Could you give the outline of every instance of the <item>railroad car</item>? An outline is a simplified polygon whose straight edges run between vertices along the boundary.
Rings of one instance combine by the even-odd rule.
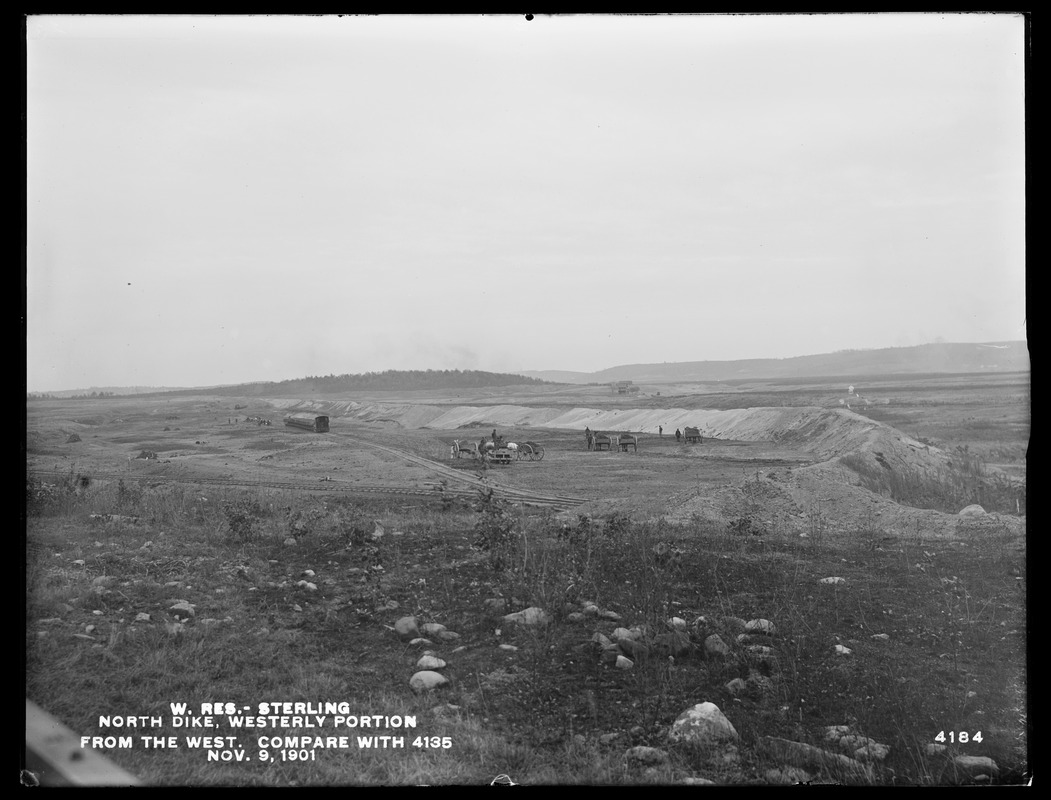
[[[309,412],[293,412],[284,417],[284,424],[288,426],[300,428],[311,431],[321,433],[329,431],[329,417],[324,415],[319,415]]]

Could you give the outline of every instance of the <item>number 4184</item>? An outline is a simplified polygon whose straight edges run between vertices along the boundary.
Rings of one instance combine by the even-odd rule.
[[[973,735],[966,731],[950,731],[947,733],[941,730],[938,735],[933,740],[940,743],[950,742],[948,743],[954,743],[981,742],[983,739],[981,731],[977,731]]]

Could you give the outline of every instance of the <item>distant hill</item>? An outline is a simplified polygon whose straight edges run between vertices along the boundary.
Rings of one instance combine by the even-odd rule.
[[[1030,365],[1027,343],[1023,341],[983,343],[938,343],[907,347],[866,350],[851,350],[782,359],[754,359],[730,361],[699,361],[624,365],[593,372],[551,371],[522,371],[525,376],[563,383],[601,383],[625,380],[654,383],[666,382],[789,379],[812,377],[843,377],[878,374],[964,373],[1029,371]]]
[[[357,374],[317,376],[274,382],[261,382],[208,388],[209,394],[224,396],[249,397],[273,397],[330,394],[358,391],[409,391],[435,389],[480,388],[545,383],[544,380],[511,373],[496,373],[474,370],[390,370]],[[198,393],[201,389],[186,389],[168,394]]]
[[[160,387],[133,386],[129,387],[91,387],[87,389],[79,389],[44,392],[27,392],[27,399],[59,399],[100,397],[163,393],[180,390],[180,387]]]

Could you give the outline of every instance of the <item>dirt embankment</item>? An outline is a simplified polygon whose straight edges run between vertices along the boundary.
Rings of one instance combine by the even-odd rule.
[[[382,403],[274,401],[274,405],[313,411],[366,423],[449,431],[474,428],[538,428],[575,431],[585,430],[655,434],[662,426],[666,436],[687,426],[699,428],[705,438],[751,442],[767,442],[813,458],[813,464],[791,468],[758,470],[752,479],[716,490],[698,491],[693,497],[679,497],[663,517],[674,522],[685,522],[696,516],[723,524],[748,524],[756,534],[764,531],[811,535],[876,529],[890,535],[952,536],[993,529],[1024,534],[1024,518],[995,514],[965,517],[901,505],[868,489],[857,470],[879,473],[882,469],[896,474],[934,480],[952,469],[952,455],[908,437],[898,430],[846,409],[810,407],[757,408],[722,410],[670,408],[662,409],[617,409],[532,407],[519,405],[457,406]]]

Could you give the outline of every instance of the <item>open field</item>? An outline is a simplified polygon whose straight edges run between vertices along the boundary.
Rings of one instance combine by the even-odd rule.
[[[854,390],[821,382],[643,386],[634,396],[613,396],[601,386],[511,387],[503,391],[383,393],[337,398],[226,398],[187,395],[30,402],[27,407],[27,696],[82,735],[136,737],[132,746],[102,748],[121,767],[156,785],[312,785],[482,783],[504,773],[519,783],[774,783],[801,780],[910,785],[954,782],[1020,783],[1028,772],[1025,655],[1025,463],[1030,405],[1028,375],[859,377]],[[263,730],[236,728],[224,713],[211,729],[177,727],[169,703],[231,702],[240,710],[274,702],[344,703],[342,715],[416,716],[418,728],[370,732],[406,736],[405,749],[361,748],[357,737],[370,731],[281,720]],[[495,428],[510,441],[539,441],[545,458],[496,468],[449,454],[453,440],[479,441]],[[669,728],[682,711],[713,702],[736,728],[736,738],[717,742],[669,741]],[[583,426],[638,434],[638,452],[589,452]],[[417,693],[408,684],[425,649],[446,661],[447,686]],[[826,728],[841,725],[890,749],[879,758],[872,743],[863,756],[824,741]],[[282,426],[281,415],[297,407],[331,415],[331,432],[315,434]],[[263,746],[263,735],[350,737],[348,745]],[[406,617],[447,626],[422,644],[393,630]],[[147,731],[105,728],[99,715],[160,717]],[[820,747],[850,760],[785,755],[780,739]],[[527,626],[501,617],[531,607],[544,608],[548,622]],[[686,424],[702,428],[703,444],[683,445],[671,434]],[[197,734],[237,739],[190,749],[183,737]],[[177,737],[178,747],[144,747],[140,736]],[[756,618],[773,622],[773,634],[742,627]],[[980,767],[954,756],[991,757]]]

